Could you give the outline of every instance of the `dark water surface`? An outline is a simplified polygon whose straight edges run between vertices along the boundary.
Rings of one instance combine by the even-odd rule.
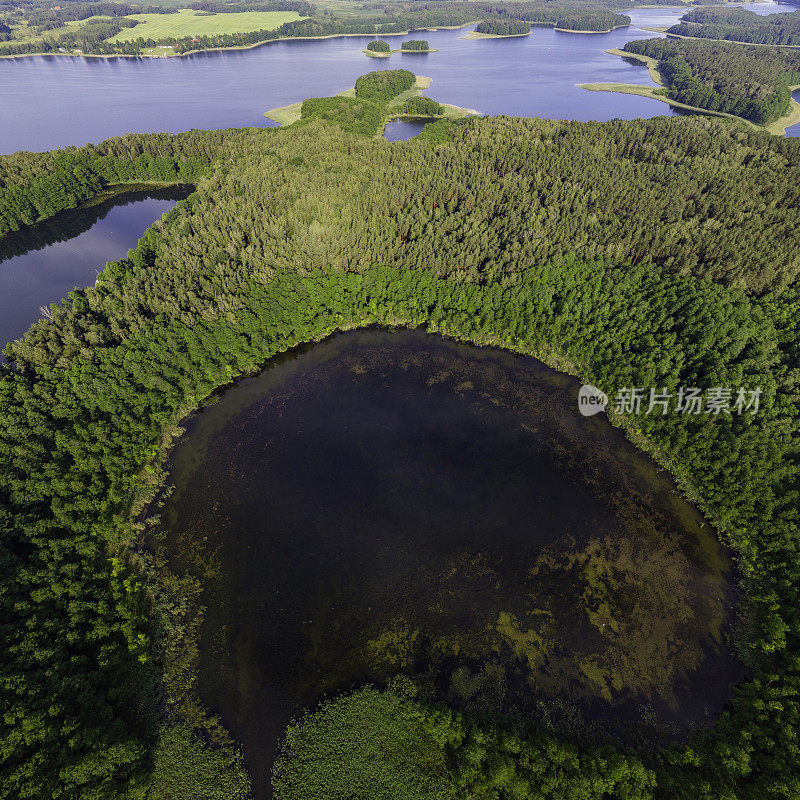
[[[41,315],[40,306],[60,301],[73,289],[93,284],[97,275],[108,261],[120,259],[133,247],[149,226],[189,193],[189,187],[173,187],[122,193],[95,205],[64,212],[39,224],[5,236],[0,243],[0,346],[21,336]]]
[[[564,706],[619,735],[679,736],[689,727],[713,722],[743,670],[726,645],[735,595],[729,558],[700,514],[677,494],[673,483],[601,416],[586,419],[577,413],[577,382],[530,358],[458,344],[419,332],[369,330],[344,334],[279,358],[259,375],[226,391],[216,403],[193,417],[168,463],[176,489],[164,506],[160,532],[174,570],[202,577],[207,614],[201,628],[199,690],[203,701],[242,745],[258,798],[268,797],[268,774],[280,736],[292,715],[326,695],[405,671],[456,705],[552,714]]]
[[[652,85],[646,69],[605,53],[605,49],[621,47],[631,39],[657,36],[640,27],[673,24],[685,9],[631,10],[632,26],[606,34],[571,34],[535,27],[530,36],[511,39],[463,40],[472,28],[424,33],[436,53],[407,55],[398,53],[387,59],[371,59],[360,52],[370,37],[353,37],[311,41],[283,41],[248,50],[198,54],[186,58],[144,59],[47,56],[0,60],[0,108],[4,109],[0,131],[0,152],[49,149],[93,142],[124,133],[271,125],[263,116],[264,111],[313,96],[331,95],[353,85],[356,77],[370,70],[404,67],[435,79],[429,94],[438,99],[493,115],[502,114],[583,120],[646,117],[673,113],[666,104],[636,96],[588,92],[573,85],[588,82],[625,82]],[[750,6],[760,13],[792,10],[789,6],[766,3]]]

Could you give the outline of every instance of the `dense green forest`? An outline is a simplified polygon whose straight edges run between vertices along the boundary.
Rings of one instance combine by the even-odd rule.
[[[530,23],[519,20],[494,20],[480,22],[476,27],[476,32],[490,35],[503,36],[523,35],[530,33],[531,27]]]
[[[692,106],[735,115],[759,124],[767,124],[788,113],[791,107],[791,95],[790,86],[800,84],[800,51],[766,47],[754,48],[733,43],[692,41],[657,38],[630,42],[623,47],[626,51],[657,59],[659,71],[666,83],[670,97]]]
[[[160,183],[191,183],[208,168],[215,153],[225,136],[225,131],[191,131],[173,136],[154,134],[141,135],[131,134],[94,146],[82,148],[71,147],[43,154],[36,154],[22,151],[9,156],[0,156],[0,236],[65,210],[75,208],[114,184],[151,182]]]
[[[407,115],[422,117],[439,116],[444,114],[444,108],[436,101],[431,98],[419,96],[411,98],[404,103],[403,108],[403,113]]]
[[[34,5],[25,15],[46,18],[49,25],[39,28],[39,38],[19,40],[6,34],[7,41],[0,40],[0,55],[18,55],[78,48],[87,53],[102,55],[121,54],[134,55],[155,46],[170,46],[178,54],[199,50],[246,46],[277,39],[332,36],[349,34],[382,35],[441,27],[462,26],[482,19],[516,23],[520,21],[571,29],[599,31],[630,23],[630,18],[592,0],[531,0],[527,2],[474,2],[466,0],[412,0],[408,2],[376,3],[368,7],[372,14],[351,14],[344,12],[320,11],[302,0],[278,0],[270,2],[194,4],[197,10],[293,10],[308,18],[285,23],[276,29],[207,36],[166,37],[157,40],[143,38],[122,42],[109,42],[106,38],[119,31],[121,25],[133,25],[132,21],[117,18],[90,22],[58,37],[48,36],[48,29],[63,28],[66,20],[55,7]],[[109,4],[80,3],[81,11],[70,10],[67,18],[87,19],[91,12]],[[142,7],[123,6],[131,13],[140,13]],[[8,19],[21,13],[13,6]],[[5,18],[0,12],[0,22]]]
[[[291,728],[275,780],[282,800],[329,798],[329,780],[348,798],[411,797],[784,800],[800,793],[798,531],[798,377],[800,144],[706,117],[581,123],[500,118],[432,122],[418,138],[398,145],[353,135],[318,120],[286,129],[123,137],[92,148],[0,158],[3,189],[36,209],[68,207],[85,177],[84,195],[96,191],[96,170],[75,167],[114,158],[115,175],[151,156],[197,162],[196,190],[89,288],[75,291],[4,352],[10,363],[0,366],[0,522],[1,528],[0,797],[242,798],[248,781],[224,731],[203,713],[192,690],[199,586],[170,575],[163,563],[141,547],[140,508],[164,479],[159,464],[177,422],[237,376],[253,373],[273,354],[347,326],[375,323],[425,327],[463,339],[508,346],[572,369],[610,394],[621,386],[760,386],[764,392],[759,415],[723,417],[680,415],[636,417],[637,439],[680,477],[738,554],[747,600],[740,655],[752,672],[714,728],[654,753],[565,739],[557,728],[464,716],[399,682],[386,692],[363,690],[323,707]],[[382,96],[386,88],[369,78],[366,91]],[[36,199],[47,176],[47,202]]]
[[[418,51],[422,52],[430,50],[429,42],[426,40],[406,40],[401,45],[401,49],[409,51]]]
[[[374,137],[382,130],[390,115],[389,104],[397,95],[415,86],[416,76],[408,70],[399,69],[371,72],[358,78],[355,87],[355,97],[338,96],[319,98],[308,98],[302,103],[300,125],[316,120],[323,120],[334,124],[350,133]],[[415,106],[418,116],[436,116],[444,111],[439,104],[426,98],[418,97],[410,100],[424,101]],[[436,114],[425,112],[427,108],[436,109]]]
[[[758,44],[800,46],[800,11],[789,13],[781,13],[763,16],[742,8],[711,7],[694,9],[683,16],[680,23],[675,24],[669,29],[669,33],[684,36],[744,42]]]
[[[334,96],[319,98],[308,98],[302,102],[300,124],[304,124],[314,120],[322,120],[333,123],[350,133],[368,136],[376,136],[382,129],[386,120],[386,115],[384,110],[380,105],[358,98]]]
[[[374,71],[361,76],[355,81],[355,96],[360,99],[383,104],[387,103],[400,93],[414,87],[416,78],[413,72],[403,69],[396,70]]]
[[[376,52],[389,52],[391,48],[388,43],[382,40],[373,40],[367,44],[366,49]]]

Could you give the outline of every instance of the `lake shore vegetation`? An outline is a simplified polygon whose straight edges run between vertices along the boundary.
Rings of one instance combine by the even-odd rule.
[[[249,780],[229,736],[200,707],[193,687],[200,586],[172,576],[161,558],[142,546],[147,503],[165,479],[161,461],[183,418],[236,378],[255,373],[275,354],[343,329],[371,324],[410,326],[537,356],[602,388],[609,395],[622,386],[742,386],[763,389],[761,412],[755,415],[651,415],[617,419],[637,442],[673,471],[737,555],[746,601],[738,653],[750,672],[715,725],[662,749],[636,752],[612,742],[600,747],[564,736],[557,727],[468,718],[399,679],[385,692],[363,689],[325,705],[290,729],[274,784],[281,800],[325,798],[332,779],[346,797],[432,798],[614,797],[622,800],[785,799],[799,790],[800,609],[797,499],[798,395],[799,143],[706,117],[582,123],[500,117],[434,122],[412,141],[392,145],[315,118],[295,128],[125,137],[90,148],[0,157],[6,230],[88,199],[117,175],[140,175],[162,159],[173,173],[191,163],[196,191],[149,231],[125,258],[107,265],[94,286],[74,291],[5,351],[9,363],[0,365],[0,521],[3,531],[0,782],[7,797],[245,798]],[[360,78],[354,100],[385,103],[403,95],[406,75]]]
[[[305,0],[260,0],[195,3],[191,9],[164,8],[126,4],[71,2],[68,8],[42,7],[33,0],[9,14],[8,33],[0,33],[0,58],[46,53],[86,56],[180,56],[200,51],[250,47],[286,39],[308,39],[359,35],[374,36],[405,35],[413,31],[460,27],[483,20],[516,26],[525,23],[599,32],[630,23],[630,18],[593,2],[570,0],[490,3],[461,0],[439,0],[435,3],[397,1],[381,3],[367,9],[320,9]],[[0,12],[0,25],[6,19]]]
[[[646,64],[654,81],[661,84],[663,89],[631,84],[579,84],[583,88],[598,91],[619,91],[658,99],[679,107],[741,119],[780,135],[800,117],[800,108],[791,93],[800,83],[800,52],[770,47],[754,48],[734,43],[657,38],[628,42],[622,50],[607,51],[624,58],[632,57]]]
[[[723,6],[693,9],[682,16],[681,21],[667,29],[668,34],[685,37],[715,40],[722,40],[752,44],[800,47],[800,10],[788,13],[779,13],[767,15],[760,15],[741,7],[732,8]]]

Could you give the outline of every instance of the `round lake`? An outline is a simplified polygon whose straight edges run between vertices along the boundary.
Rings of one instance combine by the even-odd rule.
[[[343,334],[276,359],[257,377],[242,381],[186,423],[187,432],[168,460],[174,492],[167,498],[152,542],[164,548],[172,569],[201,578],[206,615],[200,630],[199,690],[201,699],[242,745],[258,798],[268,796],[269,769],[289,718],[321,698],[367,682],[381,683],[402,672],[456,706],[477,709],[512,708],[569,725],[584,721],[602,733],[627,739],[679,737],[691,726],[711,724],[744,671],[727,646],[735,596],[731,563],[711,527],[678,493],[672,481],[601,415],[587,418],[577,413],[578,382],[528,358],[493,349],[462,345],[420,332],[368,330]]]

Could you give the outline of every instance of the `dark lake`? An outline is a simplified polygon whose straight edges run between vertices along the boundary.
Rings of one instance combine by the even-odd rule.
[[[632,26],[606,34],[571,34],[535,27],[530,36],[512,39],[463,40],[472,28],[424,33],[436,53],[411,55],[397,54],[387,59],[370,59],[360,51],[371,37],[338,38],[319,41],[276,42],[251,50],[198,54],[190,57],[162,59],[39,57],[0,60],[0,107],[4,112],[0,131],[0,152],[43,150],[98,141],[127,132],[173,131],[271,124],[262,116],[265,111],[313,96],[331,95],[353,85],[357,76],[371,70],[403,67],[433,78],[430,96],[491,115],[502,114],[583,120],[646,117],[673,113],[666,104],[636,96],[588,92],[573,85],[588,82],[621,82],[651,84],[646,69],[605,53],[605,49],[621,47],[631,39],[657,36],[641,27],[673,24],[684,10],[667,8],[631,10]],[[791,6],[766,3],[748,5],[759,13],[793,10]]]
[[[680,737],[691,727],[711,724],[744,671],[727,646],[736,593],[731,563],[710,525],[678,493],[672,481],[601,415],[585,419],[577,411],[578,382],[533,360],[494,349],[461,345],[422,332],[369,330],[343,334],[277,358],[260,375],[226,390],[216,403],[191,418],[168,463],[175,490],[166,501],[153,543],[163,546],[173,569],[202,578],[207,613],[200,632],[199,696],[242,745],[258,798],[268,797],[269,770],[282,732],[291,717],[320,698],[366,682],[381,683],[401,671],[457,706],[474,710],[514,709],[568,726],[584,720],[600,734],[635,741]]]
[[[9,341],[20,337],[41,314],[40,306],[60,301],[72,289],[93,284],[97,275],[108,261],[121,258],[131,249],[149,226],[189,193],[189,188],[174,188],[128,191],[88,207],[67,211],[39,224],[5,236],[0,241],[0,349]]]

